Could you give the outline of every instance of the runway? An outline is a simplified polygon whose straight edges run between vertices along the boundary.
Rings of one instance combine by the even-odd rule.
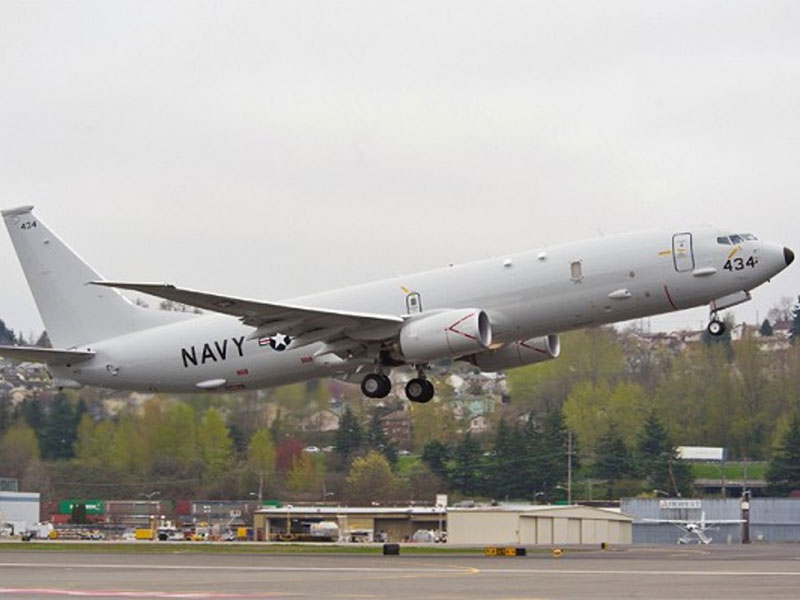
[[[800,581],[800,547],[789,545],[764,546],[654,547],[635,547],[608,551],[568,552],[558,559],[546,553],[514,558],[495,558],[478,555],[411,555],[391,556],[361,555],[261,555],[165,554],[155,555],[14,551],[0,552],[0,598],[288,598],[389,599],[405,598],[443,600],[466,598],[525,600],[544,598],[683,598],[720,597],[797,598]]]

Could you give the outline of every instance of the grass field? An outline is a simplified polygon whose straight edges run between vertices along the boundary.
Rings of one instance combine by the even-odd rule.
[[[724,467],[709,463],[691,463],[691,473],[694,478],[711,479],[719,479],[723,470],[727,480],[741,480],[746,479],[751,481],[764,479],[767,465],[765,462],[755,462],[747,463],[732,462],[725,463]]]

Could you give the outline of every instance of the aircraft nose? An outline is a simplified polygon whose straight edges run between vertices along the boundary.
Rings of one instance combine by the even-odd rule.
[[[788,266],[792,263],[795,257],[795,256],[792,250],[787,247],[784,247],[783,251],[786,264]]]

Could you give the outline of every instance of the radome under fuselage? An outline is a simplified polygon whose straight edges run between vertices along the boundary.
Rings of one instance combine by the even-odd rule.
[[[289,303],[311,307],[398,315],[442,309],[481,308],[490,317],[494,344],[701,306],[720,298],[750,291],[787,267],[784,247],[752,239],[736,244],[720,244],[717,237],[729,235],[731,231],[708,227],[685,232],[653,231],[607,237],[419,273],[293,299]],[[94,358],[80,364],[51,368],[59,385],[85,384],[109,388],[151,391],[196,392],[202,382],[225,381],[218,389],[255,389],[352,372],[361,362],[314,356],[320,343],[278,351],[256,339],[248,340],[254,329],[229,316],[211,313],[81,346],[96,353]]]

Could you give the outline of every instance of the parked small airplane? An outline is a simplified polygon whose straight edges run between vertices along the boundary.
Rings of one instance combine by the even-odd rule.
[[[750,291],[786,268],[795,258],[790,248],[757,240],[755,236],[712,227],[677,231],[651,231],[596,239],[419,273],[281,302],[265,302],[191,290],[167,284],[105,281],[25,206],[1,212],[54,349],[0,346],[0,354],[13,359],[48,363],[56,386],[72,388],[88,385],[119,389],[178,392],[255,389],[329,376],[360,383],[364,395],[374,398],[385,397],[392,389],[388,374],[393,367],[412,365],[418,373],[404,388],[411,401],[428,402],[435,392],[425,373],[430,364],[447,359],[467,360],[485,372],[503,370],[557,358],[561,349],[558,332],[647,316],[709,304],[709,333],[720,336],[725,329],[718,312],[751,299]],[[136,291],[212,312],[204,315],[143,309],[119,294],[119,289]]]
[[[673,524],[686,534],[677,539],[677,544],[690,544],[695,538],[698,544],[708,545],[714,540],[705,533],[715,528],[715,526],[725,524],[740,524],[746,521],[740,519],[706,520],[704,511],[702,511],[700,520],[647,519],[642,519],[643,522],[656,523],[664,523]]]

